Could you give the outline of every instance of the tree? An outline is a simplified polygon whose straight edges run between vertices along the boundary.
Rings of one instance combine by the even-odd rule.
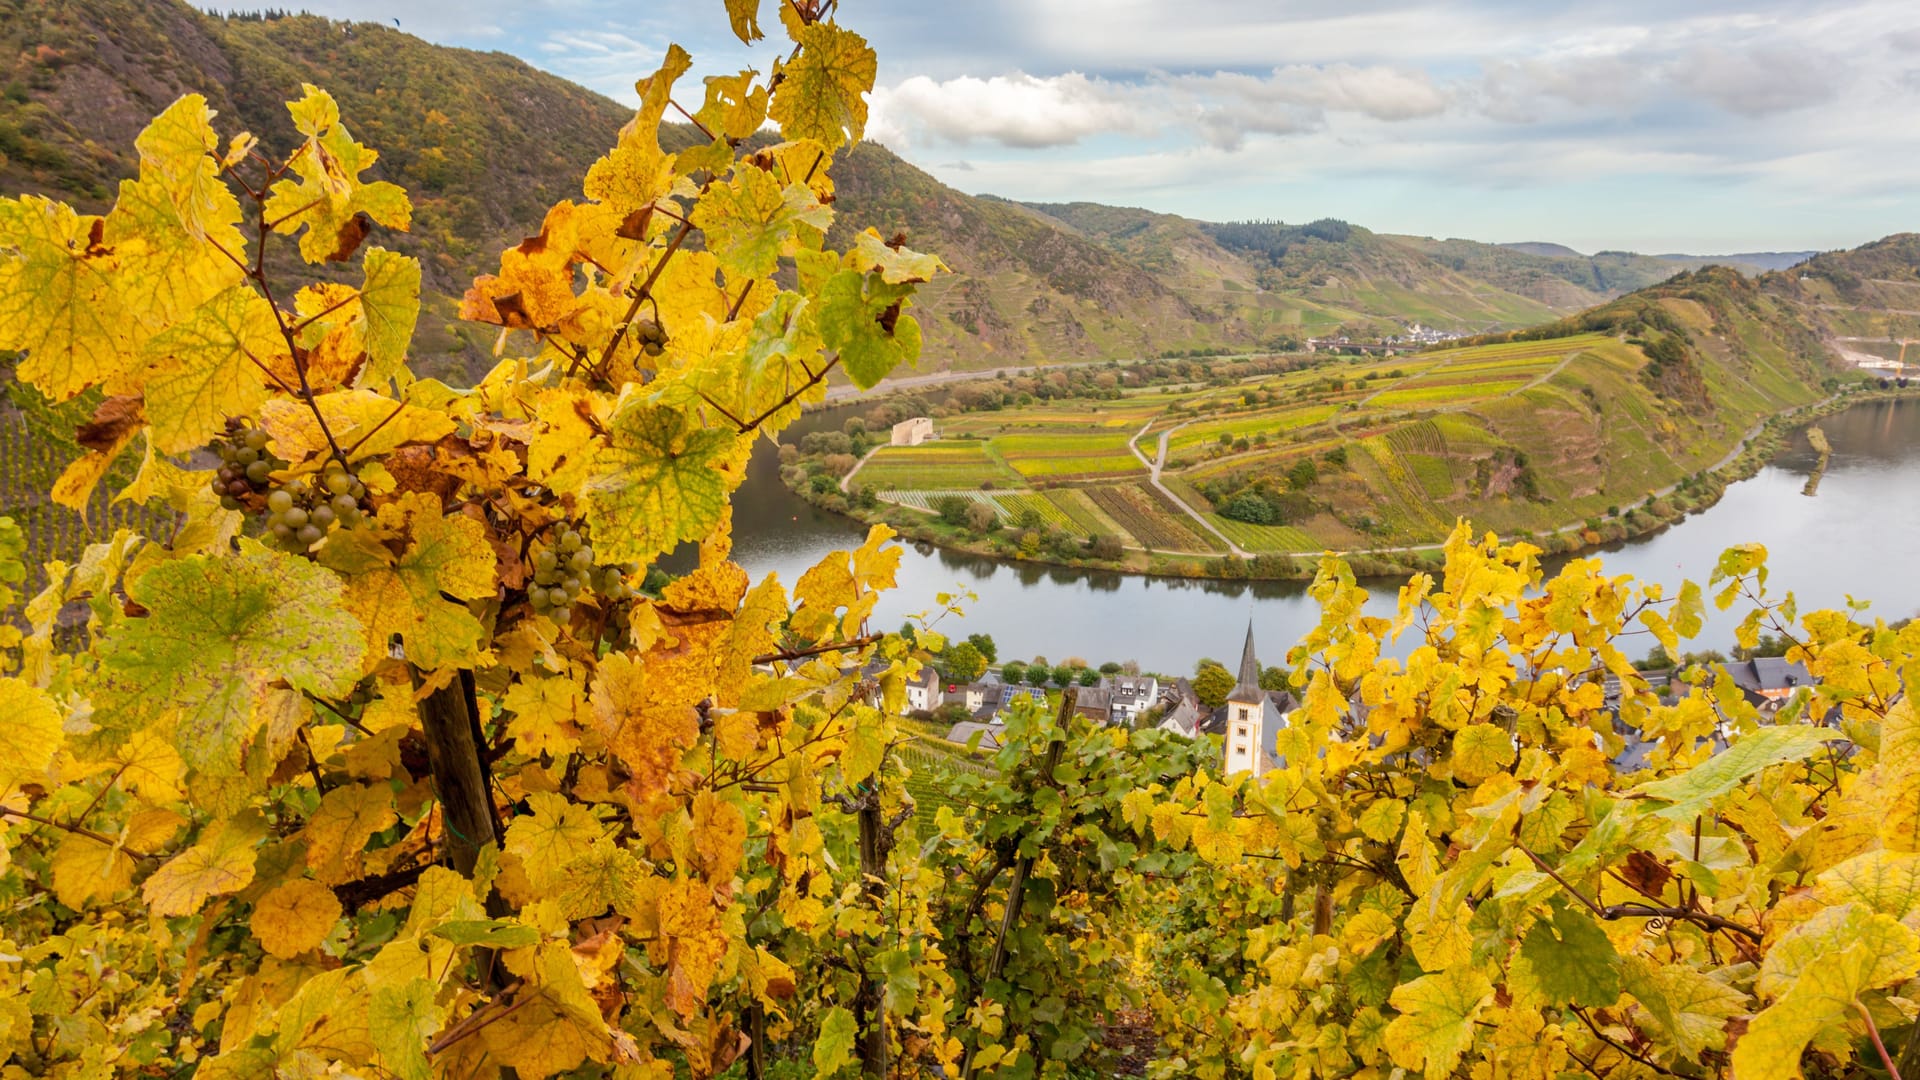
[[[1073,682],[1075,675],[1075,670],[1064,663],[1051,668],[1050,680],[1055,686],[1064,687],[1069,685]]]
[[[1098,671],[1088,668],[1079,668],[1076,673],[1075,678],[1079,685],[1085,687],[1093,687],[1098,685],[1102,678]]]
[[[1272,691],[1288,690],[1290,674],[1285,668],[1271,666],[1261,668],[1259,680],[1260,689]]]
[[[990,663],[997,662],[997,647],[991,635],[984,633],[974,633],[968,635],[967,640]]]
[[[933,504],[938,519],[945,524],[958,527],[968,525],[968,509],[975,504],[972,500],[952,495],[937,498]]]
[[[966,504],[964,514],[967,526],[975,532],[983,534],[998,528],[1000,524],[999,513],[995,507],[984,502],[977,501]],[[942,513],[943,521],[946,515]]]
[[[1236,684],[1234,675],[1218,664],[1211,664],[1201,669],[1193,679],[1191,685],[1201,704],[1209,708],[1217,708],[1224,703]]]
[[[969,683],[978,680],[986,670],[987,662],[974,645],[966,640],[952,646],[942,654],[942,661],[949,679],[961,683]]]
[[[1027,666],[1021,662],[1016,660],[1009,662],[1002,666],[1000,673],[1001,679],[1005,682],[1011,684],[1018,684],[1024,682],[1027,676]]]

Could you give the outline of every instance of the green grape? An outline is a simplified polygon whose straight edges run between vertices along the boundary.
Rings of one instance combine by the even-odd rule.
[[[259,451],[251,448],[242,447],[233,453],[232,459],[235,464],[242,466],[247,466],[259,460],[261,455]]]
[[[349,494],[357,500],[366,498],[367,494],[367,490],[363,483],[355,480],[352,484]]]
[[[569,530],[562,535],[559,542],[560,551],[570,554],[581,547],[582,541],[580,536],[577,532]]]
[[[580,589],[580,580],[577,576],[568,575],[562,579],[561,586],[564,589],[570,594],[577,594]]]
[[[554,606],[550,614],[554,621],[562,625],[566,625],[570,620],[571,614],[571,610],[569,606],[562,604]]]
[[[310,523],[301,526],[295,534],[300,544],[304,547],[309,547],[320,540],[324,534],[319,527]]]
[[[243,436],[243,442],[246,447],[260,451],[264,451],[269,440],[267,435],[262,429],[248,429]]]
[[[222,495],[220,499],[220,504],[224,509],[231,510],[240,510],[242,506],[238,499],[230,495]]]
[[[276,522],[271,527],[270,531],[277,540],[284,543],[290,540],[294,534],[294,530],[283,522]]]
[[[245,475],[248,481],[255,484],[263,484],[267,482],[271,473],[271,465],[264,461],[257,460],[246,466]]]
[[[343,472],[332,472],[327,475],[324,484],[328,492],[336,495],[349,494],[353,483],[352,478]]]
[[[557,565],[557,558],[551,550],[541,550],[534,555],[534,564],[536,571],[544,573],[553,571]]]
[[[323,529],[332,525],[336,519],[336,514],[330,506],[322,505],[310,511],[310,519],[311,523]]]
[[[297,529],[308,524],[309,520],[308,511],[296,506],[282,513],[282,520],[291,527]]]
[[[335,494],[330,501],[331,508],[338,514],[342,515],[357,509],[357,501],[349,494]]]
[[[292,508],[294,500],[291,494],[284,489],[275,491],[269,494],[267,500],[269,509],[278,514]]]
[[[548,606],[550,601],[549,591],[539,585],[535,585],[527,590],[527,597],[534,608],[540,609]]]

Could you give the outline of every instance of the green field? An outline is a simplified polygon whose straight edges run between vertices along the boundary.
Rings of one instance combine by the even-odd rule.
[[[914,447],[883,447],[875,451],[855,475],[854,483],[874,490],[974,488],[986,484],[1018,487],[1020,477],[989,452],[985,444],[971,441],[937,441]]]
[[[1029,433],[994,437],[989,442],[993,452],[1022,476],[1053,478],[1100,477],[1144,471],[1145,467],[1130,449],[1132,430],[1119,430],[1088,432],[1082,430],[1043,434]]]

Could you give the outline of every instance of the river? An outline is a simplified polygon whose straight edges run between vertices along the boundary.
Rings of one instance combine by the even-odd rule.
[[[1863,404],[1820,421],[1834,452],[1815,497],[1800,494],[1818,455],[1799,434],[1758,475],[1730,486],[1716,506],[1667,528],[1602,553],[1609,570],[1676,587],[1683,580],[1705,581],[1722,549],[1737,543],[1760,542],[1770,550],[1771,588],[1794,591],[1802,611],[1839,606],[1850,596],[1874,601],[1871,611],[1891,620],[1920,614],[1920,400]],[[1185,675],[1202,655],[1236,661],[1248,619],[1252,620],[1263,663],[1275,663],[1317,618],[1317,608],[1299,582],[1184,581],[1011,563],[911,543],[904,547],[898,586],[877,607],[876,625],[893,630],[911,613],[930,609],[938,592],[973,592],[964,623],[942,625],[941,630],[992,634],[1002,659],[1082,657],[1092,662],[1136,660],[1146,670]],[[780,484],[776,448],[762,442],[735,503],[735,558],[756,577],[774,571],[789,585],[827,552],[861,542],[865,525],[816,509]],[[1728,648],[1741,609],[1721,614],[1709,605],[1708,626],[1694,648]],[[849,412],[840,407],[805,416],[786,436],[838,425]],[[1399,581],[1369,582],[1375,612],[1390,615]]]

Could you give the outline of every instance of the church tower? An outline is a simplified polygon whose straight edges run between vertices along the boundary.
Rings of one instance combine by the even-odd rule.
[[[1249,770],[1257,776],[1267,768],[1269,739],[1267,693],[1259,686],[1260,668],[1256,656],[1251,619],[1247,631],[1236,685],[1226,699],[1223,772],[1228,775]]]

